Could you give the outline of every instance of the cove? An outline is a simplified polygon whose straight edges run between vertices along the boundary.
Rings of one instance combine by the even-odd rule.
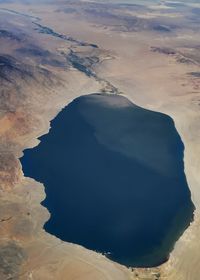
[[[51,217],[45,225],[45,230],[65,241],[71,242],[105,254],[111,259],[126,266],[139,267],[150,267],[158,265],[167,260],[175,243],[193,219],[194,208],[184,172],[184,165],[183,160],[184,146],[171,118],[164,114],[144,109],[135,105],[123,96],[107,94],[92,94],[77,98],[61,111],[51,123],[51,128],[48,134],[40,137],[40,144],[35,148],[25,150],[21,161],[25,176],[31,177],[45,185],[46,197],[42,204],[50,211]]]

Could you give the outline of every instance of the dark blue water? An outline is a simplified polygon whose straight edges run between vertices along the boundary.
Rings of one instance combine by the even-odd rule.
[[[192,220],[194,207],[192,203],[184,172],[183,156],[184,146],[174,126],[172,119],[166,115],[146,110],[134,105],[126,97],[101,94],[94,94],[74,99],[51,123],[51,130],[48,134],[40,138],[41,143],[36,148],[25,151],[24,156],[21,160],[25,175],[44,183],[47,196],[43,204],[51,212],[51,219],[44,225],[47,231],[63,240],[82,245],[90,249],[105,253],[113,260],[128,266],[140,266],[144,267],[158,265],[167,259],[174,244]]]

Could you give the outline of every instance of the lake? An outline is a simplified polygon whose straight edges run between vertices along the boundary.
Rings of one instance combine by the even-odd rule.
[[[40,144],[35,148],[25,150],[21,161],[25,176],[31,177],[45,185],[46,197],[42,204],[50,211],[51,217],[45,225],[45,230],[65,241],[71,242],[105,254],[109,258],[126,266],[141,267],[150,267],[158,265],[167,260],[175,243],[193,219],[194,208],[184,172],[184,146],[171,118],[164,114],[144,109],[130,102],[126,97],[108,94],[92,94],[77,98],[64,108],[51,123],[51,128],[48,134],[40,137]]]

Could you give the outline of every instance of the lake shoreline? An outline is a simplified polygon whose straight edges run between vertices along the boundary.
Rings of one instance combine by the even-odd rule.
[[[159,114],[164,117],[164,116],[168,117],[169,116],[159,113],[155,113],[155,112],[143,109],[139,108],[141,107],[136,106],[137,110],[144,110],[145,112],[149,112],[149,113],[151,112],[153,114],[159,115]],[[84,98],[91,98],[89,97],[93,95],[84,95],[86,96],[82,96],[80,97],[81,101],[83,99],[84,101]],[[166,258],[166,259],[162,261],[158,264],[158,263],[155,265],[152,266],[155,267],[157,265],[159,265],[164,262],[167,261],[168,258]],[[48,208],[47,206],[49,206],[46,203],[46,199],[45,202],[42,203],[44,206]],[[52,123],[54,123],[56,118],[55,119],[51,121],[51,126],[52,128]],[[43,138],[44,139],[42,135],[42,137],[38,139],[42,142]],[[117,97],[119,98],[123,100],[124,97]],[[60,239],[60,236],[56,234],[56,237],[57,235]],[[149,267],[149,265],[145,266],[147,267]],[[182,235],[182,232],[179,234]],[[48,136],[49,135],[45,136],[48,137]],[[108,257],[110,258],[109,255]],[[142,265],[143,266],[144,268],[144,265]],[[121,106],[120,104],[119,106]],[[125,106],[127,106],[126,104]],[[66,108],[68,107],[64,107]],[[65,110],[67,109],[63,109]],[[53,233],[52,231],[51,233]],[[129,264],[128,266],[130,266]],[[172,121],[173,123],[173,120]],[[51,131],[50,132],[51,134]],[[48,223],[47,224],[48,226]],[[98,250],[99,252],[99,249]]]

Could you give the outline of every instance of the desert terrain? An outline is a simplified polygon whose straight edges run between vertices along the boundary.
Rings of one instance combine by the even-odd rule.
[[[96,280],[112,279],[117,280],[141,279],[198,280],[200,273],[200,244],[199,240],[200,228],[200,178],[199,174],[200,162],[199,158],[200,148],[200,41],[199,26],[200,4],[196,1],[114,1],[0,1],[0,158],[0,279],[44,280],[48,279],[69,280],[79,279]],[[107,92],[111,94],[121,94],[127,97],[134,103],[145,108],[165,113],[172,117],[185,146],[185,171],[194,204],[196,208],[194,220],[175,245],[168,261],[159,267],[151,268],[127,268],[111,261],[102,255],[77,245],[64,242],[45,232],[43,226],[51,214],[39,204],[45,197],[44,185],[29,178],[24,177],[19,159],[22,155],[24,149],[33,147],[38,144],[38,137],[48,132],[50,128],[50,121],[71,101],[78,96],[95,92]]]

